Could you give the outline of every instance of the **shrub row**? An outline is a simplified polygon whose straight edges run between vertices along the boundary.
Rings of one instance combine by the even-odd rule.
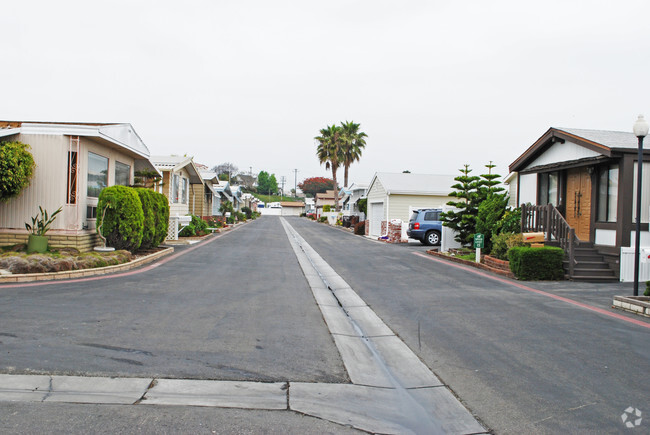
[[[97,228],[102,224],[101,233],[106,239],[108,246],[133,252],[139,248],[148,249],[160,245],[167,236],[169,221],[169,205],[165,196],[145,188],[134,188],[123,186],[112,186],[103,189],[100,194],[97,209]]]
[[[564,257],[564,252],[561,248],[553,247],[532,248],[528,247],[513,247],[508,252],[509,262],[510,268],[517,278],[523,280],[553,280],[562,279],[564,273],[562,265]]]

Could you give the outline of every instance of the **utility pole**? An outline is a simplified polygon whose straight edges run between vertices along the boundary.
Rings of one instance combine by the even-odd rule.
[[[294,169],[294,199],[297,195],[297,175],[298,169]]]
[[[281,193],[282,191],[282,196],[284,196],[284,188],[286,180],[286,176],[281,176],[281,182],[282,186]]]

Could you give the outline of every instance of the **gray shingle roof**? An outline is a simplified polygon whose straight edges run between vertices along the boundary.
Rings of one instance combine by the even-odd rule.
[[[435,195],[447,195],[454,190],[450,187],[455,183],[454,179],[456,175],[421,174],[403,173],[377,173],[376,176],[388,193]]]
[[[636,149],[638,146],[638,140],[632,132],[609,131],[566,128],[559,128],[555,127],[556,130],[560,130],[568,133],[611,148],[631,148]]]

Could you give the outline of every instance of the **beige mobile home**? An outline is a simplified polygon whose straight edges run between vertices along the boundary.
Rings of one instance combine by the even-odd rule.
[[[28,234],[23,224],[37,214],[40,206],[51,213],[62,206],[62,210],[48,233],[51,247],[73,247],[83,251],[89,250],[98,243],[95,230],[98,196],[104,187],[118,184],[129,185],[133,184],[134,172],[140,170],[155,170],[149,159],[149,150],[130,124],[49,123],[43,122],[0,121],[0,141],[19,141],[30,145],[36,168],[30,184],[18,197],[0,205],[0,245],[5,246],[26,242]]]
[[[425,208],[437,208],[443,206],[452,199],[449,195],[453,190],[451,186],[455,184],[454,175],[415,174],[407,173],[376,173],[369,186],[367,194],[367,207],[368,217],[366,221],[367,234],[377,237],[386,235],[388,221],[398,219],[408,223],[412,209]]]

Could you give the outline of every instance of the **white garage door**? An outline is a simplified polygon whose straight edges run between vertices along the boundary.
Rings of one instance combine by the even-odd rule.
[[[371,203],[370,216],[370,235],[375,236],[381,236],[381,223],[384,218],[383,214],[384,212],[383,207],[383,203]]]

